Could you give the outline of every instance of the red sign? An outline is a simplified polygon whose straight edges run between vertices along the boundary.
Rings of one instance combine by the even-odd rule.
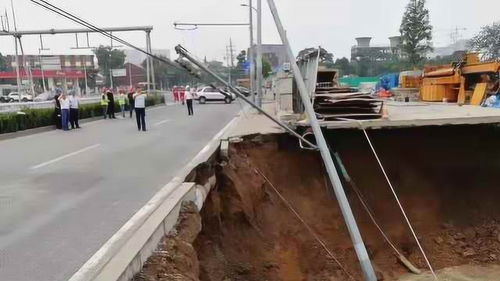
[[[81,79],[85,78],[85,72],[78,70],[44,70],[42,75],[42,70],[32,70],[32,74],[33,78],[41,79],[42,77],[49,78],[61,78],[74,79],[81,78]],[[11,72],[0,72],[0,79],[18,79],[15,71]],[[29,77],[27,71],[21,70],[19,75],[23,78]]]

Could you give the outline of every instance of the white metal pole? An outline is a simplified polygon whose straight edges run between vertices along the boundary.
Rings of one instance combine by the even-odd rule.
[[[113,81],[113,71],[114,70],[110,69],[110,74],[109,72],[110,78],[110,86],[113,91],[114,86]]]
[[[256,70],[257,83],[256,83],[258,99],[258,103],[257,103],[259,107],[262,107],[262,100],[263,96],[262,89],[263,84],[262,63],[262,0],[257,0],[257,46],[256,51],[257,55],[256,62],[257,69]]]
[[[150,84],[151,80],[150,79],[150,60],[149,56],[146,57],[147,77],[147,88],[148,94],[150,91]],[[149,53],[149,34],[150,33],[146,32],[146,49]]]
[[[155,72],[154,61],[152,57],[148,56],[148,57],[150,60],[151,74],[151,78],[153,89],[154,90],[156,90],[156,81]],[[148,33],[148,42],[149,48],[148,52],[151,54],[153,54],[152,47],[151,35],[152,34]]]
[[[19,47],[20,47],[23,64],[24,70],[25,68],[25,73],[27,70],[29,84],[32,95],[35,96],[35,94],[33,78],[32,74],[30,61],[27,61],[26,58],[24,51],[23,45],[21,40],[21,36],[20,36],[18,37],[17,37],[19,41]]]
[[[370,281],[376,281],[377,279],[366,249],[346,195],[332,158],[332,156],[316,116],[311,100],[302,75],[298,66],[289,42],[284,28],[279,17],[277,9],[273,0],[268,0],[269,7],[273,16],[282,41],[286,48],[298,89],[312,128],[331,183],[333,187],[335,194],[352,240],[354,245],[354,248],[361,266],[365,280]]]
[[[254,48],[253,27],[253,6],[252,0],[249,0],[249,15],[250,37],[250,45],[248,57],[250,69],[249,77],[250,79],[250,91],[252,99],[252,102],[256,103],[255,102],[255,69]]]
[[[88,93],[88,84],[87,69],[86,65],[87,63],[87,59],[85,56],[84,64],[84,68],[85,84],[85,95],[89,94]]]
[[[14,37],[15,41],[15,45],[16,63],[16,67],[17,85],[17,90],[19,98],[18,99],[19,103],[21,100],[21,82],[20,71],[20,67],[19,54],[17,37]]]
[[[42,79],[42,83],[43,91],[45,92],[47,91],[46,86],[44,72],[43,66],[43,62],[41,54],[41,49],[39,49],[39,55],[40,67]]]
[[[132,72],[131,63],[129,63],[129,81],[130,87],[132,90],[133,85]]]

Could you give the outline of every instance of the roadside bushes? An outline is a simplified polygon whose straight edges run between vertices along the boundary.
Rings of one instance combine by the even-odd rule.
[[[53,108],[48,108],[44,109],[23,109],[19,112],[7,113],[0,113],[0,134],[9,133],[30,129],[54,125],[56,120],[55,111]],[[102,116],[102,107],[98,102],[93,104],[81,104],[79,111],[80,119],[84,119],[98,117]],[[153,96],[148,96],[146,102],[146,106],[152,106],[164,103],[164,96],[155,95]],[[118,113],[120,111],[120,107],[116,101],[115,109]]]

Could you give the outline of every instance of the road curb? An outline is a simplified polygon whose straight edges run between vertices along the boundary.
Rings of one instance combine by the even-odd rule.
[[[236,126],[241,115],[240,111],[222,130],[218,132],[206,146],[167,184],[107,241],[68,281],[108,281],[129,280],[142,269],[143,264],[152,253],[163,236],[171,230],[177,220],[182,202],[187,201],[194,201],[201,208],[200,203],[204,201],[205,197],[203,192],[199,192],[199,188],[192,184],[188,186],[184,182],[185,178],[200,164],[207,161],[219,148],[221,139]]]

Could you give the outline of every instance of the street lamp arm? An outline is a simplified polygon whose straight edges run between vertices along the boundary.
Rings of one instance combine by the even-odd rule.
[[[241,6],[245,7],[249,7],[256,12],[258,12],[258,10],[254,7],[250,6],[247,4],[241,4]]]

